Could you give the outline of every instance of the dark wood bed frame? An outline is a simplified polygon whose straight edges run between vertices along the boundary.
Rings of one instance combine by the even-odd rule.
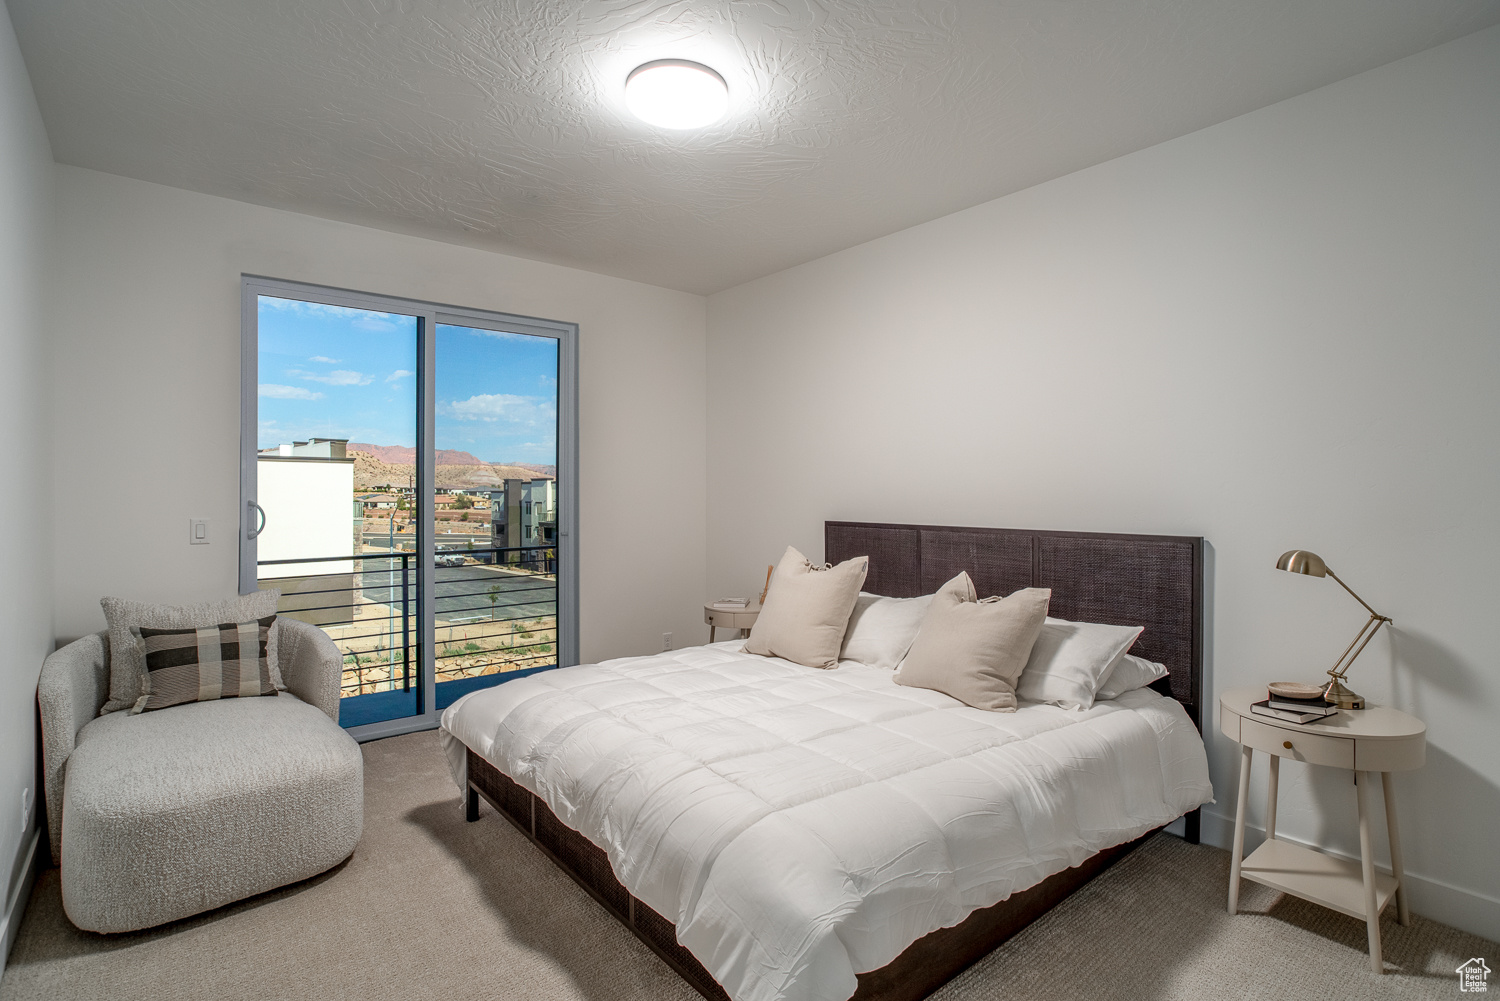
[[[864,554],[871,559],[864,590],[897,598],[932,593],[961,570],[969,572],[980,595],[1006,594],[1028,585],[1053,589],[1048,613],[1069,620],[1145,626],[1131,652],[1166,665],[1170,674],[1152,687],[1180,701],[1201,733],[1203,688],[1203,541],[1200,537],[1160,536],[836,522],[826,522],[824,559],[833,563]],[[678,943],[673,923],[630,894],[616,878],[604,851],[560,821],[544,802],[469,749],[466,818],[478,820],[480,798],[489,803],[708,1000],[728,1001],[728,995],[691,953]],[[913,943],[887,966],[860,975],[852,1001],[920,1001],[1149,838],[1153,833],[1108,849],[990,907],[976,911],[958,925],[934,931]],[[1198,844],[1200,813],[1197,809],[1184,816],[1186,841]]]

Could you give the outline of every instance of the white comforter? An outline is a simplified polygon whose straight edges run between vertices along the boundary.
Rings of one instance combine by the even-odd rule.
[[[542,798],[561,820],[604,849],[625,888],[675,923],[679,938],[737,1001],[844,1001],[856,988],[855,974],[884,966],[919,938],[1211,800],[1203,741],[1178,703],[1143,689],[1081,713],[1034,705],[1009,715],[970,709],[939,693],[894,685],[891,672],[848,662],[826,671],[742,653],[734,642],[545,672],[469,694],[442,716],[444,744],[462,786],[462,742]]]

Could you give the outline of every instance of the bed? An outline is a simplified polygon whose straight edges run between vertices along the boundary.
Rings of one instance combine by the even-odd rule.
[[[740,1001],[910,1001],[926,995],[1180,815],[1189,841],[1197,838],[1197,807],[1210,798],[1201,731],[1202,651],[1202,539],[830,522],[825,525],[825,559],[870,556],[866,591],[898,597],[930,593],[961,569],[969,572],[981,594],[1004,594],[1026,586],[1052,587],[1052,615],[1073,620],[1144,625],[1134,652],[1168,666],[1159,691],[1139,690],[1079,713],[1037,704],[1006,715],[970,709],[939,693],[894,685],[889,671],[846,662],[827,672],[743,653],[739,641],[542,673],[470,694],[443,714],[443,742],[475,820],[481,798],[512,822],[707,998]]]

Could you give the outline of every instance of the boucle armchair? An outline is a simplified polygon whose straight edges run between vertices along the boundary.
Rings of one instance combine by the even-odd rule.
[[[287,690],[279,695],[192,703],[137,715],[121,712],[98,716],[109,690],[109,634],[89,635],[54,652],[43,664],[38,690],[42,726],[47,816],[53,862],[60,865],[64,910],[76,926],[94,932],[125,932],[176,920],[316,875],[351,855],[362,832],[362,757],[356,742],[337,725],[341,654],[323,631],[294,619],[277,619],[278,664]]]

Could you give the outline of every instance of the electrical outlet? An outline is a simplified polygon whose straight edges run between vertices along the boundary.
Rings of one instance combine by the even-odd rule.
[[[664,632],[662,638],[662,648],[663,652],[671,651],[673,648],[673,634],[670,632]]]
[[[30,787],[25,787],[21,793],[22,804],[21,815],[21,832],[23,836],[30,828],[31,811],[32,807],[31,798],[32,791]]]
[[[196,545],[209,544],[209,524],[208,519],[196,519],[190,518],[190,532],[189,543]]]

